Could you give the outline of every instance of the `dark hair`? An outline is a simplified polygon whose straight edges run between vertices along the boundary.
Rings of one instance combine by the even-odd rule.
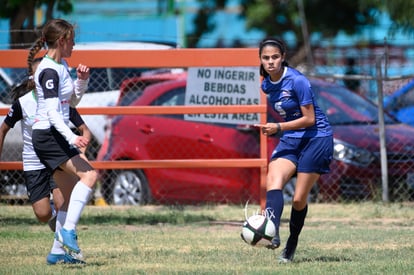
[[[35,89],[35,83],[33,77],[33,67],[39,63],[40,63],[43,58],[35,58],[32,63],[28,64],[29,70],[29,75],[25,77],[23,81],[18,84],[14,85],[11,90],[10,93],[11,98],[15,101],[22,96],[31,91]]]
[[[259,45],[259,57],[261,56],[263,48],[266,46],[270,45],[278,48],[281,54],[283,55],[286,53],[287,49],[285,44],[282,39],[277,38],[273,38],[269,37],[262,40]],[[263,65],[260,65],[260,75],[266,77],[268,76],[268,73],[264,70]],[[288,62],[287,61],[283,61],[282,64],[282,66],[289,66]]]

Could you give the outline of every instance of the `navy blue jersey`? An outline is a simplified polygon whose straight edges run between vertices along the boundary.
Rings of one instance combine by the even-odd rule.
[[[283,117],[286,122],[291,121],[299,118],[303,116],[300,107],[311,104],[314,106],[315,116],[315,124],[309,127],[296,130],[285,131],[283,136],[288,137],[293,137],[297,138],[304,137],[322,137],[332,135],[332,130],[326,116],[319,107],[316,101],[309,81],[305,76],[295,69],[290,67],[285,67],[283,75],[279,81],[273,83],[270,79],[270,76],[264,78],[261,87],[264,93],[268,94],[270,105],[271,103],[273,109]]]

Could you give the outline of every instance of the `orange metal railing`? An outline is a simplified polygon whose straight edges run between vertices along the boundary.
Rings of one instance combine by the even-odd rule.
[[[73,66],[83,63],[91,67],[145,67],[154,68],[215,67],[259,66],[258,49],[254,48],[227,48],[225,49],[182,49],[160,50],[116,50],[112,51],[102,50],[91,50],[73,51],[72,57],[68,59],[68,63]],[[92,165],[97,169],[157,168],[214,167],[257,167],[261,169],[260,192],[260,203],[263,210],[265,202],[265,188],[267,165],[267,147],[266,138],[261,134],[260,145],[260,159],[222,159],[172,160],[162,160],[118,161],[92,161]],[[109,115],[124,114],[183,114],[206,113],[260,113],[261,122],[266,122],[266,99],[262,92],[260,105],[236,105],[223,107],[219,106],[193,106],[157,107],[153,106],[133,107],[78,107],[79,113],[88,115],[101,114]],[[7,68],[25,68],[28,52],[27,50],[0,50],[0,67]],[[0,170],[22,170],[22,162],[0,162]],[[8,108],[0,108],[0,116],[8,113]],[[44,55],[43,51],[38,55]]]

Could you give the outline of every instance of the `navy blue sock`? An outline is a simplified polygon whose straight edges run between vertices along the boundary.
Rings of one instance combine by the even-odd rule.
[[[307,214],[308,207],[306,204],[305,208],[299,211],[294,209],[292,205],[292,207],[290,221],[289,225],[290,229],[290,233],[289,240],[297,243],[298,238],[301,231],[304,225],[305,218]]]
[[[280,224],[281,217],[283,212],[284,202],[282,190],[271,190],[266,192],[266,207],[265,211],[268,216],[273,222],[275,224],[276,228],[279,228]]]

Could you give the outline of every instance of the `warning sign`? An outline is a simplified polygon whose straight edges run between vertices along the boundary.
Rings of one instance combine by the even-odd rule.
[[[225,109],[227,105],[258,105],[260,102],[260,90],[259,71],[257,67],[212,67],[194,68],[188,69],[188,74],[185,98],[185,105],[213,106],[222,105]],[[250,124],[259,123],[260,118],[258,113],[230,113],[218,114],[186,114],[184,119],[194,121],[213,122],[231,124]]]

